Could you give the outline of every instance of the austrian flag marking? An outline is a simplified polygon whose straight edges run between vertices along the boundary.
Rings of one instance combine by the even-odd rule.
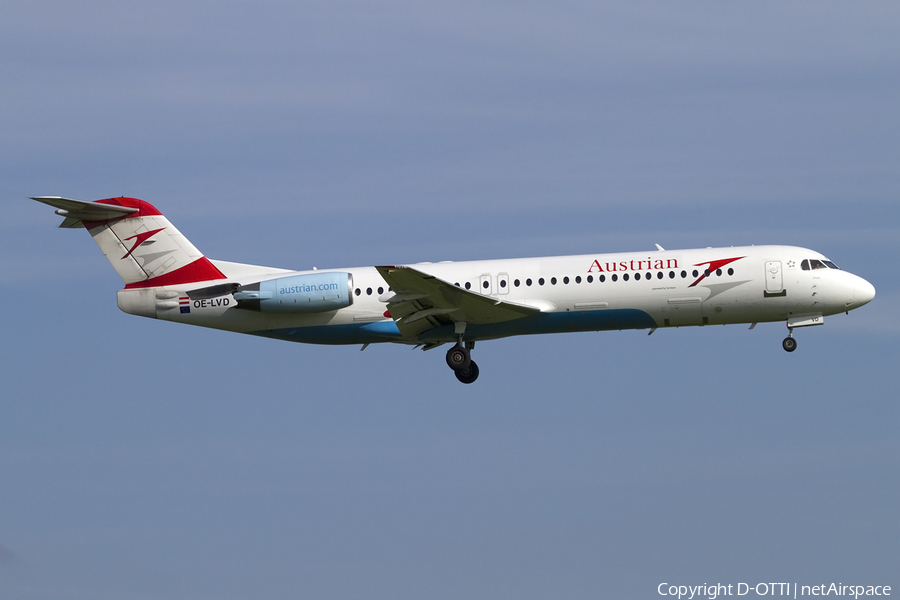
[[[180,313],[184,314],[185,313],[190,313],[190,298],[187,296],[180,296],[179,301]]]

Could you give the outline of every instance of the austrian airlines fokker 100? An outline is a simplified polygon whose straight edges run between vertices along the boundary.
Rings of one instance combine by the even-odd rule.
[[[57,208],[64,228],[86,228],[126,284],[117,294],[119,308],[125,313],[290,341],[321,344],[362,344],[389,342],[432,348],[452,343],[445,360],[460,382],[473,383],[480,372],[470,353],[477,341],[529,334],[634,329],[747,323],[785,321],[789,332],[782,346],[789,353],[795,350],[794,328],[823,324],[824,317],[860,307],[875,298],[875,288],[866,280],[844,271],[816,251],[790,246],[761,246],[699,249],[623,253],[295,271],[206,259],[156,208],[144,201],[123,197],[88,202],[57,197],[34,197],[39,201]]]

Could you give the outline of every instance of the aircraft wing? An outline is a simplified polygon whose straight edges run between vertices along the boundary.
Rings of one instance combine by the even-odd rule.
[[[469,291],[413,268],[405,266],[379,266],[375,267],[393,290],[387,294],[388,311],[404,337],[414,339],[420,334],[435,327],[450,324],[487,324],[512,320],[538,313],[539,309],[498,299]]]
[[[57,208],[56,214],[66,218],[59,227],[64,228],[84,228],[83,221],[91,221],[100,222],[120,218],[139,211],[139,209],[121,206],[77,200],[54,196],[42,196],[30,198]]]

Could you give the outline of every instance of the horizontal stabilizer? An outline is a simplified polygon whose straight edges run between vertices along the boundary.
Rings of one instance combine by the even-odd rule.
[[[83,221],[102,222],[121,218],[134,213],[140,210],[136,208],[76,200],[55,196],[42,196],[30,198],[57,208],[56,214],[65,218],[60,228],[84,228]]]

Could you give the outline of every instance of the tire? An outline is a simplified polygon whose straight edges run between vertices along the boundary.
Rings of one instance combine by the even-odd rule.
[[[463,370],[469,367],[471,360],[469,351],[459,344],[449,349],[446,355],[446,361],[448,366],[455,371]]]
[[[477,365],[474,361],[471,360],[467,368],[458,370],[455,371],[456,378],[461,382],[465,384],[471,384],[479,377],[479,369]]]
[[[793,337],[788,337],[784,339],[782,344],[785,351],[792,352],[796,350],[797,346],[797,342]]]

